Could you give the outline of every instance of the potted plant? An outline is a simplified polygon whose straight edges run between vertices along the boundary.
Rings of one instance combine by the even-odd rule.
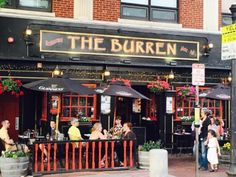
[[[230,158],[231,146],[230,142],[226,142],[228,143],[224,143],[224,144],[221,148],[221,157],[220,155],[219,160],[221,164],[229,164],[230,162]]]
[[[6,2],[6,0],[0,0],[0,8],[5,6]]]
[[[180,118],[182,122],[182,125],[191,125],[194,120],[194,117],[192,116],[184,116]]]
[[[158,93],[163,92],[170,89],[170,86],[168,82],[160,80],[155,80],[157,81],[151,81],[149,84],[148,82],[147,88],[151,91],[149,92]]]
[[[145,143],[141,146],[140,145],[138,151],[139,159],[139,167],[142,169],[149,169],[149,151],[152,149],[161,149],[161,142],[160,140],[158,141],[149,141]]]
[[[0,165],[1,173],[2,177],[10,177],[8,176],[15,177],[26,176],[28,172],[29,162],[29,158],[28,154],[22,151],[18,150],[19,151],[2,151],[2,155],[0,158]]]
[[[22,92],[21,90],[22,82],[19,80],[14,80],[13,78],[3,79],[0,78],[0,95],[6,93],[10,93],[12,95],[17,97],[25,95],[24,94],[23,90]]]
[[[183,98],[187,96],[190,96],[195,94],[196,92],[196,90],[194,86],[184,86],[182,87],[177,89],[177,95]]]

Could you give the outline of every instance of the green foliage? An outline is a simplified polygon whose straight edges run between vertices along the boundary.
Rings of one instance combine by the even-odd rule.
[[[160,140],[158,141],[154,142],[156,141],[149,141],[145,143],[144,142],[144,146],[143,144],[139,150],[142,151],[150,151],[152,149],[160,149],[161,147],[161,141]]]
[[[2,157],[7,158],[14,158],[15,159],[19,157],[26,157],[29,155],[27,153],[23,153],[25,152],[18,150],[20,151],[3,151],[2,153]]]
[[[80,117],[79,120],[81,122],[90,122],[90,118],[84,117]]]
[[[5,6],[6,2],[6,0],[0,0],[0,8]]]

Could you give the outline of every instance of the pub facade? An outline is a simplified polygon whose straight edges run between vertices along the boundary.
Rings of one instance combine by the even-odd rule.
[[[12,78],[21,80],[23,84],[37,80],[50,78],[56,67],[61,73],[89,87],[94,88],[102,87],[116,79],[121,80],[128,80],[133,88],[151,100],[138,100],[121,97],[115,97],[107,98],[99,94],[93,95],[80,95],[73,93],[53,94],[47,93],[47,88],[42,88],[42,93],[23,88],[24,96],[17,97],[7,94],[0,94],[0,119],[10,119],[13,125],[11,133],[14,138],[28,129],[36,129],[42,134],[44,130],[48,125],[48,121],[54,116],[52,102],[56,99],[60,99],[60,117],[60,131],[66,134],[71,118],[81,115],[93,123],[100,121],[106,129],[114,124],[114,117],[121,116],[123,122],[129,121],[134,124],[135,130],[140,138],[140,144],[146,140],[154,140],[161,139],[167,145],[173,141],[173,133],[181,126],[189,132],[191,131],[190,126],[184,127],[182,118],[194,116],[195,96],[182,97],[175,92],[184,87],[192,86],[192,63],[205,64],[205,85],[199,88],[202,93],[218,83],[226,82],[230,72],[230,62],[221,60],[221,37],[218,31],[212,32],[204,30],[192,30],[185,28],[178,29],[172,28],[148,28],[137,25],[128,25],[114,22],[90,21],[78,21],[58,19],[41,19],[2,15],[0,19],[1,28],[0,33],[1,40],[0,51],[0,75],[2,79]],[[207,107],[212,110],[214,116],[223,119],[228,127],[229,108],[228,102],[208,99],[203,96],[200,100],[200,107]],[[170,88],[164,92],[154,93],[146,86],[152,82],[161,80],[170,84]],[[91,124],[81,122],[81,131],[88,134]],[[121,7],[125,8],[130,4],[121,3]],[[105,75],[105,71],[109,71],[109,75]],[[174,74],[174,77],[169,77],[170,73]]]

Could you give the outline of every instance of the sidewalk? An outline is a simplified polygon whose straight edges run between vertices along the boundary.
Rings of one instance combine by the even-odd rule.
[[[149,173],[147,170],[143,170],[137,169],[139,170],[134,170],[114,171],[105,171],[99,172],[101,171],[93,172],[83,172],[71,173],[52,175],[44,175],[43,177],[94,177],[143,177],[149,177]],[[174,156],[170,157],[168,162],[169,164],[169,175],[171,175],[177,177],[195,177],[195,162],[193,157],[186,155],[184,155],[180,157],[178,155],[178,157],[174,155]],[[220,168],[217,172],[199,171],[199,177],[227,177],[226,172],[225,174],[226,169],[222,167],[220,167]]]

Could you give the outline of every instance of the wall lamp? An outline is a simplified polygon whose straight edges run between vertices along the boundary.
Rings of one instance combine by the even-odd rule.
[[[228,82],[231,82],[232,80],[232,76],[230,71],[228,78],[227,77]]]
[[[168,79],[172,80],[176,77],[175,76],[172,70],[171,70],[168,76]]]
[[[102,74],[102,80],[104,81],[106,77],[110,76],[111,74],[109,70],[108,71],[107,66],[103,69]]]
[[[29,46],[32,45],[33,45],[32,36],[31,38],[32,34],[32,28],[31,30],[29,26],[28,25],[24,33],[24,38],[26,46],[26,54],[28,58],[29,54]]]
[[[204,49],[203,53],[204,51],[203,55],[205,56],[209,56],[209,54],[211,50],[214,46],[213,43],[209,42],[211,43],[207,43],[207,44],[203,46],[203,51]]]
[[[63,71],[60,70],[58,66],[58,64],[55,69],[54,69],[52,73],[52,77],[54,77],[57,76],[55,77],[62,76],[63,75]]]

